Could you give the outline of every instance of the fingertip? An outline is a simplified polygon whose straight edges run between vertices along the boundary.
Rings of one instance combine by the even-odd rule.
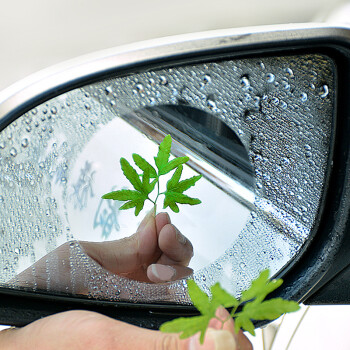
[[[169,214],[165,212],[162,212],[157,214],[155,219],[156,219],[157,232],[159,233],[164,226],[168,224],[171,224],[171,220]]]

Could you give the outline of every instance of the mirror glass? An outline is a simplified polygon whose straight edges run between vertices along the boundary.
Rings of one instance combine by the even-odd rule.
[[[0,132],[0,282],[2,287],[78,295],[107,300],[189,303],[184,281],[190,275],[206,291],[218,281],[229,291],[237,295],[266,267],[275,274],[296,258],[308,241],[322,200],[331,156],[334,104],[335,66],[330,58],[317,54],[228,60],[149,71],[113,78],[72,90],[48,101],[21,116]],[[160,143],[168,133],[173,137],[171,157],[188,156],[190,160],[183,168],[183,178],[201,174],[203,178],[185,193],[201,200],[202,204],[193,206],[181,205],[177,214],[159,204],[157,212],[168,212],[172,223],[178,229],[164,234],[164,243],[177,256],[164,257],[157,246],[151,255],[143,260],[152,238],[141,240],[139,225],[153,205],[148,203],[136,218],[133,209],[120,211],[119,207],[125,202],[102,199],[103,194],[116,190],[133,188],[122,173],[119,161],[122,156],[134,165],[132,154],[137,153],[153,164]],[[148,270],[156,263],[164,266],[150,272],[164,278],[157,281],[149,279]],[[161,233],[153,226],[158,246]],[[180,266],[173,274],[167,267]],[[169,176],[159,185],[164,187]]]

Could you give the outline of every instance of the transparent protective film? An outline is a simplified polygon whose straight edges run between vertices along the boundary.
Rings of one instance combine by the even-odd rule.
[[[191,276],[206,292],[216,281],[236,296],[266,267],[274,274],[285,267],[307,243],[318,212],[325,187],[332,146],[335,72],[333,62],[324,55],[308,55],[242,59],[157,70],[107,80],[70,91],[48,101],[20,117],[0,132],[0,283],[6,287],[80,295],[106,300],[157,301],[189,303],[184,281]],[[122,156],[131,163],[136,152],[153,164],[160,143],[168,133],[173,137],[171,156],[188,156],[190,160],[182,171],[185,178],[201,174],[203,178],[187,191],[191,197],[199,198],[203,203],[195,206],[179,205],[181,212],[175,213],[158,205],[159,220],[166,220],[173,233],[163,234],[155,222],[153,238],[142,241],[139,224],[153,206],[148,203],[137,217],[132,210],[119,210],[122,202],[100,198],[107,192],[133,188],[121,170],[119,161]],[[174,256],[164,252],[160,242],[162,234],[170,236],[167,249],[178,251]],[[143,260],[145,247],[155,244],[150,255]],[[147,274],[150,268],[160,278],[155,282]],[[181,267],[169,274],[174,265]],[[166,186],[167,177],[159,186]]]

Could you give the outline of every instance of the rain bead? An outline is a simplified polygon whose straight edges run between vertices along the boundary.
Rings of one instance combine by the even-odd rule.
[[[11,148],[10,153],[11,156],[15,157],[17,155],[17,151],[16,148],[12,147],[14,148]]]
[[[306,93],[304,92],[300,94],[300,98],[301,102],[306,102],[308,99],[308,97]]]
[[[282,101],[280,105],[281,105],[282,109],[287,109],[288,106],[286,102]]]
[[[105,88],[105,92],[107,96],[108,95],[112,93],[113,91],[112,87],[110,86],[109,86]]]
[[[287,68],[286,67],[285,72],[288,77],[294,77],[294,74],[292,69],[291,68]]]
[[[54,105],[51,109],[51,113],[55,115],[56,113],[57,115],[57,109]]]
[[[136,91],[140,93],[143,93],[144,92],[144,88],[142,84],[138,84],[134,87],[136,87]]]
[[[217,107],[215,102],[211,100],[207,100],[207,106],[208,106],[210,110],[214,111],[218,108]]]
[[[164,76],[160,76],[160,84],[162,85],[166,85],[168,82],[167,78]]]
[[[209,75],[205,75],[203,78],[204,84],[208,84],[211,83],[211,77]]]
[[[305,144],[304,149],[308,151],[310,151],[311,150],[311,146],[307,144]]]
[[[3,141],[1,141],[0,144],[0,149],[4,149],[6,147],[6,143]]]
[[[155,86],[155,84],[156,84],[154,79],[152,78],[149,79],[149,83],[151,86]]]
[[[323,85],[319,90],[319,95],[322,99],[323,98],[327,97],[329,93],[329,89],[327,85]]]
[[[30,125],[29,124],[26,128],[27,133],[28,132],[31,132],[32,129]]]
[[[27,138],[24,138],[22,141],[21,146],[22,144],[22,147],[26,148],[29,144],[29,142]]]
[[[85,105],[84,106],[86,110],[90,110],[91,108],[91,107],[89,103],[85,103]]]
[[[247,76],[242,76],[240,80],[241,88],[244,90],[248,90],[250,86],[250,84],[249,80]]]
[[[273,83],[275,80],[275,75],[271,73],[267,73],[269,74],[266,74],[266,81],[269,83]]]

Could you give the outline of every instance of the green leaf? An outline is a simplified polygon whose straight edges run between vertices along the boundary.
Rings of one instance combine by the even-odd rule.
[[[155,163],[158,169],[160,175],[162,170],[168,162],[168,161],[170,154],[172,140],[170,135],[167,135],[163,140],[159,146],[157,157],[153,158],[155,159]]]
[[[197,175],[199,176],[194,176],[190,178],[184,180],[173,185],[174,184],[170,183],[168,188],[168,182],[167,185],[167,190],[173,192],[177,192],[182,193],[187,190],[191,187],[195,185],[195,183],[203,176],[201,175]]]
[[[166,185],[167,190],[168,190],[174,187],[179,181],[182,173],[183,167],[182,165],[179,165],[175,171],[172,176],[168,181]]]
[[[120,190],[111,192],[106,194],[101,197],[104,199],[111,199],[115,200],[124,201],[136,199],[141,198],[141,195],[144,199],[144,197],[140,192],[132,190],[127,190],[123,189],[125,190]]]
[[[241,298],[242,302],[250,300],[254,298],[258,298],[262,301],[266,296],[267,295],[279,287],[283,282],[281,279],[275,280],[269,280],[269,270],[265,270],[260,273],[260,274],[258,278],[253,281],[249,289],[243,292]]]
[[[289,312],[299,311],[300,307],[297,302],[285,300],[281,298],[274,298],[260,303],[258,302],[254,302],[248,303],[243,307],[242,314],[244,314],[251,319],[258,320],[273,320],[279,317],[283,314]]]
[[[195,307],[204,315],[208,315],[210,312],[210,300],[207,294],[201,290],[197,284],[192,280],[188,280],[187,282],[188,292],[191,299]],[[215,312],[214,310],[214,314],[215,316]]]
[[[240,329],[242,329],[249,332],[252,336],[255,336],[255,329],[254,325],[251,321],[246,315],[242,314],[243,315],[238,315],[235,319],[235,332],[238,333]]]
[[[125,176],[133,186],[136,190],[142,192],[142,184],[140,180],[139,176],[136,171],[125,158],[121,158],[120,161],[121,167],[123,172]]]
[[[220,306],[220,305],[226,308],[233,307],[235,307],[239,305],[239,301],[233,296],[222,288],[218,282],[211,287],[212,298],[212,302],[214,302]]]
[[[131,200],[125,203],[118,209],[123,210],[129,209],[135,207],[135,216],[139,216],[138,215],[143,208],[144,204],[144,199],[140,200]]]
[[[187,162],[190,159],[186,156],[184,157],[179,157],[174,159],[169,162],[161,169],[160,174],[161,175],[167,174],[168,173],[172,170],[181,165]]]
[[[151,164],[147,162],[144,158],[139,155],[135,153],[131,155],[132,156],[135,163],[141,170],[145,172],[147,170],[149,171],[150,177],[151,178],[156,178],[157,176],[156,170],[155,170]]]
[[[165,194],[164,206],[163,207],[164,209],[172,203],[178,203],[183,204],[196,205],[201,203],[201,201],[199,199],[190,197],[184,194],[176,192],[167,191],[163,194]]]
[[[184,339],[189,337],[199,332],[201,333],[200,338],[200,343],[203,344],[204,340],[205,332],[209,324],[210,318],[206,316],[195,316],[187,318],[182,317],[165,323],[160,326],[160,331],[168,333],[180,333],[180,339]]]
[[[151,183],[150,180],[150,173],[149,169],[146,169],[143,174],[142,177],[142,192],[147,195],[146,197],[147,199],[148,194],[152,192],[154,188],[156,183],[157,183],[157,179],[154,179]]]

